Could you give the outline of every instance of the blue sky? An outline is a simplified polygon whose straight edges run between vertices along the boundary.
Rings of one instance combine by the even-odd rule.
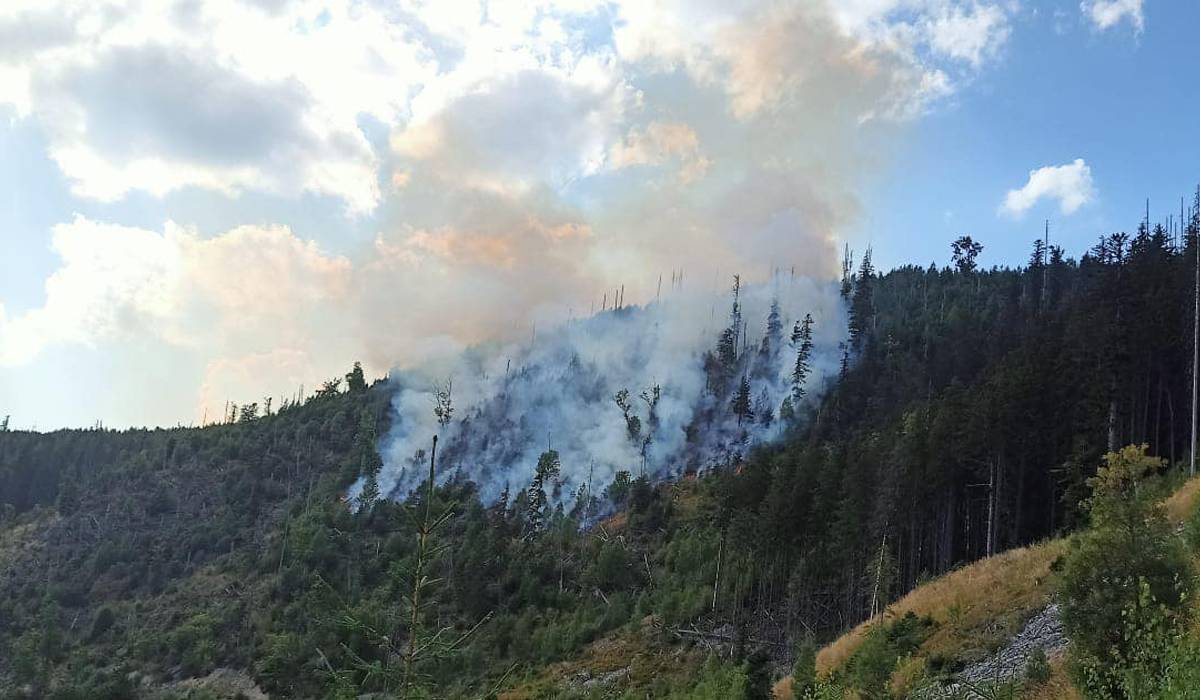
[[[1152,219],[1159,220],[1174,212],[1177,219],[1180,196],[1190,197],[1200,175],[1195,168],[1200,150],[1195,114],[1197,93],[1188,87],[1187,72],[1200,61],[1200,47],[1189,36],[1189,27],[1200,21],[1200,6],[1193,3],[1146,3],[1144,32],[1139,35],[1126,24],[1102,32],[1088,26],[1073,3],[1046,3],[1070,15],[1065,31],[1056,31],[1051,8],[1016,24],[1004,56],[949,104],[920,120],[903,146],[894,171],[881,173],[866,194],[868,215],[856,239],[872,241],[880,265],[946,263],[951,239],[964,232],[985,243],[984,264],[1021,265],[1048,217],[1053,238],[1075,257],[1092,245],[1100,234],[1135,229],[1149,197]],[[1069,162],[1083,157],[1091,171],[1097,195],[1072,215],[1063,215],[1054,200],[1042,200],[1018,220],[995,213],[1007,190],[1023,185],[1030,169]]]
[[[683,267],[708,283],[736,270],[759,280],[775,265],[821,279],[836,274],[839,246],[873,247],[877,265],[947,263],[950,241],[965,232],[985,244],[982,264],[1020,265],[1049,217],[1053,240],[1077,256],[1102,233],[1135,228],[1147,196],[1156,221],[1175,211],[1197,181],[1196,92],[1188,87],[1200,51],[1188,32],[1200,19],[1200,5],[1152,0],[854,0],[827,4],[594,1],[373,3],[368,0],[211,0],[143,5],[115,0],[104,7],[66,0],[58,7],[13,1],[0,11],[0,411],[22,427],[196,423],[222,411],[225,401],[289,395],[361,359],[376,374],[581,313],[608,289],[626,283],[632,302],[649,299],[657,275]]]

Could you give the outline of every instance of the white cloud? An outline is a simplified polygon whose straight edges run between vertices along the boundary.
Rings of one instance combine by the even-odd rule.
[[[995,5],[975,5],[969,8],[960,7],[948,7],[929,19],[925,25],[933,50],[952,58],[964,61],[977,68],[987,59],[992,56],[1006,43],[1011,31],[1005,11]]]
[[[1096,30],[1102,31],[1112,28],[1125,21],[1129,22],[1138,34],[1144,30],[1143,0],[1084,0],[1080,4],[1081,11],[1092,24]]]
[[[199,0],[187,3],[114,2],[105,4],[66,1],[54,8],[8,2],[0,11],[0,38],[11,35],[23,38],[0,49],[0,104],[12,104],[19,115],[35,117],[45,128],[51,154],[79,196],[111,202],[137,190],[160,196],[189,186],[210,189],[234,196],[249,190],[290,196],[308,192],[339,198],[351,214],[369,213],[381,200],[377,155],[358,124],[364,114],[389,124],[404,115],[412,88],[438,69],[427,48],[406,38],[406,30],[369,5],[346,0],[329,3],[293,2],[268,11],[236,0]]]
[[[1070,215],[1081,207],[1094,199],[1096,194],[1090,169],[1083,159],[1076,159],[1071,163],[1055,166],[1046,166],[1030,171],[1028,182],[1019,189],[1009,190],[1001,207],[1002,212],[1012,216],[1021,216],[1043,198],[1058,201],[1060,210],[1063,215]]]
[[[310,192],[332,198],[378,233],[368,243],[335,256],[281,226],[255,225],[208,235],[175,223],[154,231],[78,218],[53,231],[61,267],[47,283],[44,306],[0,320],[0,365],[20,366],[52,346],[149,345],[203,359],[203,400],[222,401],[235,387],[254,398],[308,373],[310,383],[358,358],[379,370],[484,339],[524,336],[532,325],[583,313],[607,289],[624,284],[629,303],[647,300],[662,270],[745,270],[748,280],[787,260],[801,274],[823,277],[836,274],[835,237],[856,218],[862,176],[885,165],[896,133],[966,83],[999,54],[1008,36],[1008,4],[970,0],[859,0],[855,3],[720,3],[571,0],[529,2],[317,0],[197,0],[172,4],[115,0],[103,9],[82,0],[45,13],[32,1],[0,4],[0,37],[22,37],[0,49],[0,102],[39,124],[52,156],[80,197],[105,200],[198,187],[232,196],[264,192],[291,198]]]
[[[979,66],[1008,39],[1007,13],[999,3],[947,0],[867,0],[786,5],[570,0],[527,2],[426,2],[195,0],[183,3],[63,0],[52,6],[30,0],[12,0],[0,8],[0,101],[43,123],[52,155],[79,196],[111,202],[139,190],[159,196],[192,186],[234,195],[253,190],[291,196],[307,192],[338,197],[352,214],[370,213],[388,196],[379,176],[386,160],[360,127],[364,116],[413,139],[430,136],[431,122],[454,130],[453,111],[475,108],[482,94],[502,112],[469,137],[486,142],[503,119],[554,121],[549,130],[531,124],[524,137],[544,143],[498,144],[482,155],[515,161],[539,148],[534,167],[560,184],[598,170],[607,151],[630,131],[629,113],[642,95],[632,73],[638,63],[683,67],[699,84],[720,86],[728,97],[727,110],[742,119],[778,109],[816,79],[814,71],[849,72],[868,89],[858,117],[913,118],[955,88],[958,70],[942,61]],[[517,100],[540,86],[539,105],[527,108]],[[558,107],[587,109],[585,116],[559,111]],[[531,173],[520,173],[518,186],[527,186]]]
[[[43,305],[0,321],[0,367],[22,366],[52,345],[100,346],[151,343],[163,354],[197,352],[215,368],[235,368],[243,358],[276,352],[302,357],[322,377],[342,366],[351,349],[344,339],[353,323],[345,317],[350,298],[351,266],[347,259],[324,253],[312,243],[299,240],[285,227],[239,227],[209,239],[168,221],[162,232],[102,223],[78,216],[53,228],[53,248],[61,260],[60,268],[47,280]],[[261,380],[245,383],[245,392],[270,392],[283,387]],[[205,382],[220,383],[212,376]]]

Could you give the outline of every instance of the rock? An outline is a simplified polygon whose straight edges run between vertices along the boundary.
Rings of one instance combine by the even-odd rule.
[[[1068,641],[1064,633],[1057,603],[1052,604],[1033,617],[1017,635],[1002,649],[990,657],[967,667],[950,683],[937,685],[920,690],[913,696],[925,700],[939,700],[951,698],[984,698],[970,687],[1024,679],[1029,657],[1036,649],[1040,649],[1049,657],[1065,649]]]

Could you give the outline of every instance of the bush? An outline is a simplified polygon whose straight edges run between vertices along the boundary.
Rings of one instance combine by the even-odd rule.
[[[795,700],[805,700],[816,686],[816,658],[817,648],[810,635],[806,637],[799,647],[793,667],[792,679],[793,677],[792,688]]]
[[[867,634],[863,642],[848,662],[846,668],[847,684],[868,696],[873,697],[885,695],[891,675],[899,660],[915,651],[931,632],[934,624],[931,618],[917,616],[910,611],[890,624],[877,624]]]
[[[1033,650],[1027,658],[1026,663],[1025,678],[1028,683],[1035,686],[1040,685],[1049,680],[1051,671],[1047,657],[1044,650],[1039,647]]]
[[[1064,562],[1060,591],[1064,627],[1072,642],[1074,675],[1088,697],[1153,697],[1164,673],[1163,667],[1169,647],[1187,625],[1188,609],[1185,602],[1193,586],[1192,565],[1182,542],[1174,533],[1143,481],[1161,467],[1161,460],[1147,456],[1145,447],[1131,446],[1105,456],[1105,464],[1089,482],[1094,493],[1087,503],[1094,526],[1080,537]]]
[[[208,671],[215,663],[218,651],[215,634],[215,622],[209,615],[202,613],[194,616],[185,622],[172,632],[170,640],[171,647],[180,657],[180,662],[184,673],[190,676],[198,676]]]
[[[103,606],[98,611],[94,619],[88,637],[89,640],[94,640],[100,637],[112,627],[115,622],[115,613],[109,606]]]

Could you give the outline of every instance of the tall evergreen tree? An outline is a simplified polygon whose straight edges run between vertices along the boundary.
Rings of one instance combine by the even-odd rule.
[[[760,354],[766,362],[779,347],[782,339],[783,323],[778,299],[772,299],[767,319],[766,330],[760,346]]]
[[[553,491],[560,487],[558,482],[561,470],[560,456],[556,450],[551,449],[542,453],[536,466],[534,478],[527,490],[526,525],[526,537],[533,537],[539,534],[544,530],[549,513],[549,497],[545,490],[548,484]]]
[[[751,420],[754,416],[750,384],[746,375],[743,375],[738,388],[735,393],[731,401],[731,410],[737,417],[739,426],[744,420]]]
[[[367,385],[362,367],[360,362],[355,361],[350,372],[345,375],[348,391],[353,392],[360,392],[366,390]]]
[[[861,349],[865,338],[873,326],[874,310],[873,288],[875,281],[875,276],[872,261],[872,251],[868,248],[864,255],[854,283],[853,295],[850,306],[850,314],[849,325],[851,348],[855,350]]]
[[[810,314],[806,314],[802,322],[797,323],[793,332],[793,342],[797,344],[797,353],[791,377],[791,391],[794,405],[799,405],[806,393],[805,384],[811,369],[809,365],[813,348],[812,335],[813,320]]]

